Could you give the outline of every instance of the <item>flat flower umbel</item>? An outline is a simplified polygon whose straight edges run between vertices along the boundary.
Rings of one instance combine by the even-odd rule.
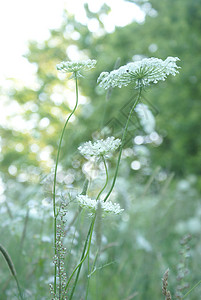
[[[123,66],[118,69],[111,72],[110,73],[106,72],[101,73],[97,81],[101,87],[107,89],[111,87],[117,87],[121,88],[122,86],[126,86],[131,83],[135,83],[137,88],[148,86],[151,83],[156,83],[161,80],[164,81],[170,74],[175,76],[178,72],[179,67],[175,63],[180,59],[177,57],[169,57],[163,61],[162,59],[154,58],[146,58],[139,61],[128,63],[127,65]]]
[[[86,195],[78,195],[77,198],[77,200],[79,204],[82,208],[84,208],[88,209],[91,213],[95,213],[96,212],[98,208],[98,204],[101,204],[101,208],[103,215],[106,214],[113,214],[117,215],[122,213],[124,210],[125,209],[121,209],[120,205],[117,203],[113,203],[110,201],[106,201],[106,202],[99,200],[95,200],[90,198]]]
[[[118,149],[121,143],[121,141],[120,139],[116,139],[113,137],[109,137],[105,140],[101,139],[94,142],[89,141],[80,146],[78,149],[83,156],[90,157],[107,157],[111,155],[116,149]]]
[[[82,77],[81,72],[82,71],[87,71],[95,67],[96,63],[97,63],[96,60],[92,60],[88,59],[89,60],[77,61],[64,61],[59,64],[56,65],[57,70],[61,71],[65,73],[72,73],[78,77]]]

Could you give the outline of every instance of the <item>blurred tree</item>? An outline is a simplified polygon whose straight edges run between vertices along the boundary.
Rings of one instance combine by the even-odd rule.
[[[99,62],[97,73],[103,70],[111,71],[117,58],[121,57],[121,64],[128,62],[136,55],[149,56],[155,56],[164,59],[168,56],[178,56],[181,60],[181,70],[180,75],[175,78],[170,78],[163,84],[148,91],[148,100],[160,111],[157,115],[157,130],[163,139],[163,143],[158,147],[152,147],[152,161],[154,165],[160,165],[165,169],[174,171],[179,176],[183,176],[191,173],[200,174],[201,154],[201,144],[198,132],[201,132],[200,115],[200,97],[201,91],[198,83],[200,80],[200,74],[198,66],[201,64],[199,52],[201,47],[200,30],[200,13],[201,3],[199,0],[190,2],[187,0],[171,1],[151,1],[136,1],[142,3],[141,7],[146,13],[146,21],[142,24],[133,23],[123,28],[116,28],[114,33],[94,39],[89,48],[90,55],[98,57]],[[113,91],[112,103],[108,103],[106,120],[112,115],[114,105],[117,110],[130,98],[124,91]],[[97,102],[101,102],[93,89],[89,93],[92,99],[97,98]],[[79,40],[79,48],[83,50],[83,41]]]
[[[200,32],[200,1],[189,2],[188,0],[153,1],[140,1],[142,10],[146,11],[146,20],[141,25],[135,22],[123,28],[116,28],[115,32],[108,35],[101,20],[103,15],[109,13],[109,7],[105,4],[98,13],[92,13],[87,5],[85,6],[88,18],[98,20],[101,29],[97,32],[92,32],[84,25],[76,21],[74,17],[65,13],[63,24],[58,30],[51,30],[51,37],[43,43],[30,42],[29,51],[26,56],[28,60],[36,66],[36,87],[14,88],[9,92],[9,101],[16,101],[22,108],[21,117],[27,122],[33,122],[31,130],[24,130],[20,132],[14,128],[2,128],[2,135],[3,154],[2,159],[2,171],[6,174],[11,163],[18,168],[17,174],[26,170],[28,165],[38,165],[47,171],[51,168],[44,162],[45,152],[42,160],[39,156],[42,150],[46,149],[47,161],[49,155],[54,159],[59,132],[66,115],[72,106],[73,94],[68,92],[71,83],[65,79],[59,80],[55,65],[62,60],[67,60],[72,49],[79,51],[80,56],[87,56],[98,60],[97,69],[80,82],[82,92],[88,99],[86,104],[80,105],[82,109],[76,121],[76,134],[70,131],[66,135],[62,153],[62,157],[68,157],[69,153],[74,152],[79,143],[90,138],[91,134],[116,116],[134,93],[132,89],[117,88],[112,91],[112,100],[107,101],[103,92],[96,88],[96,80],[100,73],[105,70],[109,71],[113,69],[116,61],[120,58],[119,64],[123,65],[137,56],[154,56],[164,59],[168,56],[178,56],[181,60],[181,74],[175,78],[170,78],[164,83],[155,88],[149,89],[147,99],[157,109],[153,109],[157,116],[157,132],[163,137],[163,143],[158,147],[150,145],[153,165],[160,165],[165,169],[173,171],[178,175],[183,175],[200,172],[200,141],[198,133],[200,129],[200,88],[198,84],[200,77],[199,69],[200,61],[199,50],[201,45]],[[97,121],[97,115],[101,115],[104,110],[105,114],[99,125]],[[19,152],[20,144],[27,145]],[[68,165],[71,157],[63,163]],[[121,124],[124,124],[123,115]],[[136,134],[140,134],[139,130]]]

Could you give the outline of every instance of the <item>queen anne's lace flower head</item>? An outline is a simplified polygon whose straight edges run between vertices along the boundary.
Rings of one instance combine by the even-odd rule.
[[[79,204],[82,208],[84,208],[88,209],[91,213],[95,213],[96,212],[98,208],[98,204],[101,204],[102,213],[105,214],[113,214],[117,215],[122,213],[124,210],[125,209],[121,209],[120,205],[116,203],[112,203],[111,201],[107,201],[105,202],[101,200],[95,200],[90,198],[86,195],[78,195],[77,198],[77,200]]]
[[[65,73],[72,73],[78,77],[82,76],[80,72],[83,70],[86,71],[91,69],[95,67],[96,63],[96,60],[92,60],[88,59],[89,60],[79,61],[64,61],[59,64],[56,65],[57,70],[61,71]]]
[[[164,81],[167,77],[167,76],[171,74],[175,76],[178,72],[178,67],[175,62],[180,59],[177,57],[169,57],[163,61],[162,59],[154,58],[146,58],[139,61],[128,63],[127,65],[123,66],[118,69],[111,72],[110,73],[106,72],[101,73],[97,81],[101,87],[107,89],[111,87],[116,87],[116,86],[120,88],[134,82],[137,88],[149,85],[151,83],[156,83],[161,80]]]
[[[107,157],[111,154],[120,146],[121,142],[121,140],[120,139],[116,139],[113,137],[109,137],[105,140],[101,139],[102,140],[98,140],[92,143],[91,141],[85,143],[78,148],[78,149],[83,156],[90,157],[100,157],[102,156]]]

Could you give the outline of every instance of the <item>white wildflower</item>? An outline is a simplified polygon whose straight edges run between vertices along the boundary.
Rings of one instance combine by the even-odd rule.
[[[83,70],[86,71],[91,69],[95,67],[96,63],[97,63],[96,60],[92,60],[88,59],[89,60],[79,61],[64,61],[59,64],[56,65],[57,70],[61,71],[65,73],[71,73],[75,74],[80,77],[81,75],[81,73],[79,73]]]
[[[105,202],[101,200],[95,200],[90,198],[86,195],[78,195],[77,198],[79,204],[82,208],[86,208],[87,209],[91,212],[94,213],[97,211],[99,203],[100,205],[101,203],[101,207],[103,214],[117,214],[115,215],[121,214],[124,210],[125,209],[121,209],[120,205],[116,203],[112,203],[111,201],[107,201]]]
[[[154,58],[146,58],[139,61],[128,63],[127,65],[123,66],[118,69],[111,72],[110,73],[106,72],[101,73],[97,81],[101,87],[107,89],[111,87],[117,87],[121,88],[122,86],[126,86],[131,83],[135,83],[137,88],[149,85],[151,83],[156,83],[161,80],[164,81],[167,77],[167,76],[171,74],[175,76],[178,72],[178,67],[175,62],[180,59],[177,57],[167,57],[167,59],[163,61],[162,59]]]
[[[120,139],[116,139],[112,136],[113,137],[109,137],[105,140],[101,139],[102,140],[98,140],[92,143],[91,141],[85,143],[78,148],[78,149],[83,156],[90,157],[100,157],[102,156],[107,157],[111,154],[120,146],[121,142],[121,140]]]

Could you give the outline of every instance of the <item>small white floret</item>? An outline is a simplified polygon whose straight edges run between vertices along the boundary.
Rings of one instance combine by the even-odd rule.
[[[115,151],[120,146],[121,142],[121,140],[120,139],[116,139],[113,137],[109,137],[105,140],[101,139],[94,142],[89,141],[80,146],[78,149],[83,156],[90,157],[107,157]]]
[[[88,209],[91,213],[95,213],[96,212],[98,208],[98,204],[101,204],[101,207],[103,214],[113,214],[117,215],[122,213],[124,210],[125,209],[121,209],[120,205],[117,203],[112,203],[111,201],[107,201],[105,202],[101,200],[95,200],[90,198],[86,195],[78,195],[77,198],[77,200],[79,204],[82,208],[84,208]]]
[[[152,83],[156,83],[161,80],[164,81],[167,77],[167,76],[171,74],[175,76],[178,72],[179,67],[175,63],[180,59],[177,57],[169,57],[165,60],[160,59],[151,57],[153,58],[146,58],[139,61],[128,63],[127,65],[123,66],[118,69],[111,72],[110,73],[106,72],[101,73],[97,81],[101,87],[107,89],[109,88],[126,86],[131,83],[135,83],[137,88],[146,86]]]
[[[73,73],[77,75],[75,76],[81,76],[81,73],[79,73],[83,70],[86,71],[91,69],[95,67],[96,63],[97,63],[96,60],[92,60],[88,59],[89,60],[79,61],[64,61],[59,64],[56,65],[57,70],[61,71],[65,73]]]

